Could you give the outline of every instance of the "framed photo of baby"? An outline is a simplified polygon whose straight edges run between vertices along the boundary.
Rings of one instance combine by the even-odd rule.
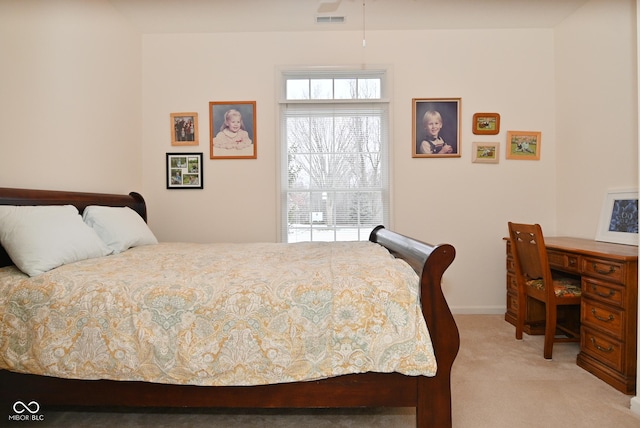
[[[412,103],[413,130],[412,135],[412,157],[416,158],[439,157],[461,157],[461,143],[460,139],[461,133],[461,98],[413,98]]]
[[[223,102],[209,102],[210,126],[210,159],[257,159],[256,101],[225,101]]]

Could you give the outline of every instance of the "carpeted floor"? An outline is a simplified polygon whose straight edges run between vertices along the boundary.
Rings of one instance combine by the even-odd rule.
[[[624,395],[574,364],[579,345],[573,343],[554,345],[554,358],[550,362],[542,357],[542,336],[526,336],[522,342],[514,339],[514,328],[498,315],[457,315],[457,320],[461,337],[461,349],[453,369],[452,386],[454,427],[490,428],[513,427],[597,427],[640,428],[640,417],[629,411],[630,396]],[[411,427],[415,425],[414,409],[294,410],[289,411],[261,410],[201,410],[197,411],[131,410],[112,409],[97,412],[77,411],[46,412],[44,421],[29,423],[0,421],[0,426],[5,423],[12,427],[34,426],[41,427],[122,427],[152,427],[157,428],[198,427],[276,427],[280,428],[293,427]]]

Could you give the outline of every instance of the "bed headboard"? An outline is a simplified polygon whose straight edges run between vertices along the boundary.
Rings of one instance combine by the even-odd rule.
[[[81,214],[88,205],[96,205],[122,207],[127,206],[139,213],[146,222],[147,218],[146,204],[142,196],[138,193],[132,192],[127,195],[62,191],[42,190],[10,188],[0,188],[0,205],[17,205],[28,206],[41,205],[72,205],[76,206]],[[0,245],[0,267],[12,265],[13,264],[11,260],[4,249]]]

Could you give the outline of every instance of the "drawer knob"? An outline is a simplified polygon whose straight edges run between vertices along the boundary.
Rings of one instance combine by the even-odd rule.
[[[597,344],[595,339],[596,338],[592,337],[590,339],[592,343],[599,351],[606,352],[608,353],[613,351],[614,350],[612,346],[610,346],[607,348],[605,348]]]
[[[594,317],[599,320],[605,322],[610,322],[614,320],[614,318],[613,314],[608,314],[610,315],[606,318],[602,317],[597,315],[596,312],[595,308],[592,308],[591,311]]]
[[[592,263],[592,266],[595,272],[600,274],[607,275],[615,272],[615,267],[610,265],[608,270],[604,270],[598,269],[598,266],[596,262]]]

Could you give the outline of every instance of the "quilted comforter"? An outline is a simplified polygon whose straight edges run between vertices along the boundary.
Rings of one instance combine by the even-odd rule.
[[[124,253],[72,263],[31,278],[12,267],[0,268],[0,369],[66,378],[127,380],[196,385],[256,385],[310,380],[369,371],[434,376],[437,369],[429,334],[419,306],[418,275],[403,261],[392,257],[385,248],[370,242],[281,244],[270,243],[228,244],[164,243],[130,249]]]

